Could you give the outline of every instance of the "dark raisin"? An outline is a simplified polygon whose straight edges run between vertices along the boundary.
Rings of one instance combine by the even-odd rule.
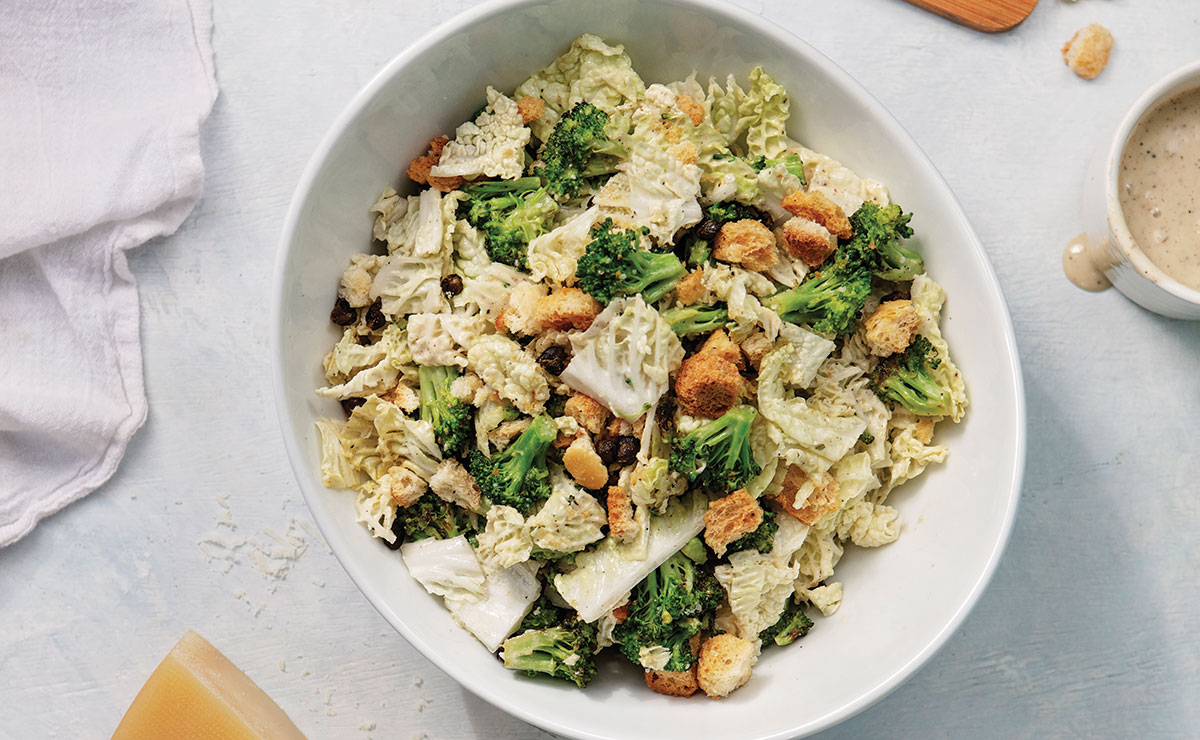
[[[382,330],[388,321],[382,310],[381,299],[377,298],[368,309],[365,317],[367,326],[373,330]]]
[[[674,398],[669,396],[663,396],[660,400],[655,412],[656,421],[659,427],[665,432],[669,433],[674,427],[676,404]]]
[[[397,517],[392,523],[391,531],[395,537],[395,541],[390,543],[385,540],[382,540],[389,550],[398,550],[404,542],[406,534],[402,517]]]
[[[342,408],[348,416],[352,413],[352,411],[365,403],[365,398],[350,398],[341,401]]]
[[[330,316],[330,320],[334,323],[340,326],[346,326],[354,323],[358,319],[357,312],[350,305],[346,299],[338,297],[332,310]]]
[[[630,436],[621,436],[616,438],[617,448],[617,452],[614,462],[621,466],[626,466],[631,465],[636,462],[637,453],[640,449],[640,442],[636,437]]]
[[[553,345],[549,347],[538,357],[537,362],[550,374],[556,376],[560,375],[566,368],[569,360],[566,350],[561,346],[557,345]]]
[[[443,293],[448,296],[455,296],[462,292],[464,286],[462,278],[456,274],[451,274],[442,278],[440,285]]]
[[[597,453],[604,464],[611,464],[615,462],[619,453],[619,445],[617,440],[613,438],[604,438],[596,445]]]
[[[621,470],[620,468],[615,468],[610,472],[608,480],[606,484],[607,487],[614,487],[619,485],[619,482]],[[602,497],[601,501],[603,505],[607,510],[607,497]]]
[[[720,231],[721,225],[711,219],[704,219],[696,228],[696,235],[701,239],[712,241]]]

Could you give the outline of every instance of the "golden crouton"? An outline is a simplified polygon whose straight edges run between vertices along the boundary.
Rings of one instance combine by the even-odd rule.
[[[811,479],[813,489],[797,507],[797,495],[811,478],[798,466],[789,466],[780,491],[772,497],[785,511],[805,524],[811,526],[840,509],[840,485],[835,477],[828,473],[823,473],[818,477]]]
[[[543,99],[527,96],[519,98],[516,102],[519,110],[522,117],[523,123],[528,124],[542,116],[545,110],[545,105]]]
[[[736,405],[741,387],[741,378],[735,365],[718,355],[701,353],[685,359],[680,367],[675,380],[675,390],[678,401],[690,415],[717,418]]]
[[[400,466],[392,466],[378,481],[381,492],[385,495],[389,496],[398,507],[405,508],[416,502],[424,493],[427,487],[427,483],[410,470]]]
[[[840,239],[850,239],[853,235],[853,230],[848,218],[840,207],[819,191],[796,191],[783,198],[782,207],[793,215],[818,223]]]
[[[509,293],[507,301],[494,320],[497,331],[510,333],[515,335],[528,336],[542,332],[543,328],[538,318],[538,307],[541,299],[546,297],[547,286],[529,281],[523,281],[516,284]]]
[[[696,164],[698,160],[698,151],[694,143],[688,140],[683,140],[669,147],[668,153],[680,162],[681,164],[688,165]]]
[[[722,358],[735,365],[739,371],[746,368],[745,360],[738,345],[732,341],[724,330],[719,329],[712,332],[698,350],[696,354],[711,354]]]
[[[442,192],[448,192],[460,188],[465,181],[461,176],[445,177],[436,177],[429,174],[430,170],[437,165],[444,147],[448,142],[448,137],[438,137],[430,141],[428,153],[412,160],[407,170],[408,177],[419,184],[428,185]]]
[[[867,345],[873,355],[884,357],[903,351],[910,343],[920,323],[920,315],[911,300],[892,300],[880,304],[876,310],[864,320],[865,333],[864,337]]]
[[[526,430],[532,422],[532,418],[523,418],[502,422],[487,434],[489,442],[498,450],[503,450],[518,436]]]
[[[705,113],[702,105],[689,95],[684,94],[676,95],[676,104],[691,120],[694,126],[698,126],[704,121]]]
[[[618,486],[609,486],[607,490],[607,504],[609,535],[619,542],[630,542],[638,536],[638,528],[635,521],[631,498],[625,488]]]
[[[748,270],[756,271],[767,270],[779,260],[774,234],[762,223],[753,219],[743,219],[738,221],[725,223],[718,234],[712,255],[717,259],[727,262],[739,264]]]
[[[703,276],[703,266],[697,268],[679,281],[675,287],[676,297],[680,304],[687,306],[699,302],[705,294],[706,289],[702,282]]]
[[[630,611],[629,601],[626,601],[626,603],[613,609],[612,614],[613,618],[618,624],[624,621],[628,618]]]
[[[700,650],[697,668],[697,681],[701,689],[711,698],[718,699],[726,696],[747,683],[750,679],[753,667],[757,661],[759,650],[758,643],[725,633],[713,636],[704,642]]]
[[[705,528],[704,533],[704,540],[718,557],[723,556],[729,544],[758,528],[763,520],[763,510],[756,499],[744,489],[739,489],[724,497],[711,501],[704,515]]]
[[[444,500],[457,504],[471,511],[478,511],[481,504],[481,492],[475,478],[455,459],[446,459],[441,462],[436,471],[429,481],[430,489],[438,496]]]
[[[535,312],[536,323],[549,330],[567,330],[572,329],[582,331],[587,329],[603,308],[592,296],[579,289],[571,287],[558,289],[537,301]]]
[[[836,249],[837,244],[836,239],[830,231],[817,222],[799,217],[791,217],[782,228],[784,246],[790,255],[801,260],[807,266],[816,267],[823,263]]]
[[[605,406],[589,396],[579,393],[573,393],[564,406],[564,413],[573,418],[585,429],[592,434],[600,434],[604,429],[610,415],[609,410]]]
[[[1092,23],[1076,32],[1070,41],[1063,46],[1062,53],[1066,65],[1080,77],[1086,79],[1093,79],[1104,69],[1108,62],[1114,39],[1110,31],[1100,24]]]
[[[398,383],[397,385],[390,389],[379,395],[380,399],[394,404],[407,413],[415,411],[419,406],[419,396],[415,390],[402,383]]]
[[[750,365],[757,370],[765,356],[772,351],[774,344],[763,332],[759,331],[751,335],[740,343],[740,348]]]
[[[664,695],[678,697],[690,697],[700,688],[697,679],[697,667],[694,662],[692,667],[683,671],[667,671],[649,670],[644,673],[644,679],[647,687],[656,692]]]
[[[933,419],[927,417],[920,419],[914,429],[913,436],[923,444],[929,445],[932,442],[935,422]]]
[[[562,462],[568,473],[583,487],[590,490],[597,490],[604,487],[608,480],[608,470],[596,452],[590,439],[586,436],[581,436],[572,443],[563,453]]]

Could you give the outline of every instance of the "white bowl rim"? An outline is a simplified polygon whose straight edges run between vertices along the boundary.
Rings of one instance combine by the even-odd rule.
[[[1127,110],[1117,128],[1108,150],[1104,185],[1109,227],[1120,249],[1140,273],[1162,290],[1186,302],[1200,306],[1200,291],[1186,286],[1154,264],[1135,241],[1129,229],[1120,202],[1119,191],[1119,170],[1124,151],[1135,127],[1153,110],[1172,97],[1200,88],[1200,59],[1175,69],[1159,79],[1146,89]],[[1173,89],[1185,82],[1192,86],[1179,90]]]
[[[873,94],[822,52],[783,27],[756,14],[742,13],[739,7],[721,0],[672,0],[677,4],[692,5],[716,16],[732,18],[797,51],[866,105],[875,117],[902,132],[949,196],[953,214],[970,237],[970,246],[1002,313],[1003,339],[1014,384],[1015,459],[1008,487],[1009,500],[1000,531],[984,568],[967,595],[946,624],[909,661],[853,701],[802,725],[804,736],[830,728],[869,707],[900,686],[937,653],[977,603],[995,571],[1009,541],[1019,501],[1026,460],[1026,416],[1023,378],[1010,314],[996,272],[954,192],[923,149]],[[301,212],[299,205],[308,199],[319,170],[348,124],[361,113],[382,87],[405,65],[466,27],[519,6],[536,4],[539,0],[490,0],[444,21],[398,54],[358,91],[329,127],[304,169],[292,197],[281,234],[272,291],[271,342],[275,404],[285,448],[295,476],[309,475],[293,427],[286,396],[282,350],[285,338],[282,312],[286,267]],[[440,651],[422,639],[400,619],[393,620],[379,595],[363,587],[365,579],[358,564],[331,550],[351,579],[376,610],[419,652],[471,693],[507,713],[553,733],[582,740],[608,740],[608,736],[595,734],[557,723],[493,695],[485,683],[442,658]],[[333,528],[320,507],[311,503],[305,485],[300,490],[322,534],[327,537]],[[797,737],[795,730],[756,736],[752,740],[786,740]]]

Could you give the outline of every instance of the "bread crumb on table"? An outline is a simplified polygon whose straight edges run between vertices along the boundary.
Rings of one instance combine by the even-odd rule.
[[[1066,65],[1081,78],[1092,79],[1099,75],[1107,65],[1114,40],[1110,31],[1100,24],[1092,23],[1076,32],[1070,41],[1065,44],[1061,51]]]

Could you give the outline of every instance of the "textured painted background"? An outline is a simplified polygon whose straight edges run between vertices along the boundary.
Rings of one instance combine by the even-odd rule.
[[[1008,295],[1024,363],[1029,415],[1029,469],[1012,542],[989,590],[967,622],[927,666],[890,697],[822,737],[1179,737],[1200,735],[1200,546],[1200,457],[1194,453],[1200,404],[1200,325],[1167,320],[1141,311],[1115,293],[1084,295],[1060,277],[1059,248],[1078,230],[1079,192],[1087,160],[1141,89],[1176,66],[1200,57],[1200,6],[1193,0],[1044,0],[1026,23],[1007,35],[985,36],[947,23],[897,0],[776,1],[743,4],[801,35],[846,68],[890,108],[947,177],[981,236]],[[278,439],[268,365],[268,293],[280,226],[294,183],[318,139],[347,100],[383,63],[441,20],[473,4],[459,0],[260,0],[217,3],[214,40],[221,93],[203,136],[208,176],[205,196],[179,233],[130,255],[141,289],[149,417],[113,481],[0,553],[0,738],[106,738],[143,680],[185,628],[196,628],[225,650],[280,703],[311,738],[547,737],[465,693],[396,635],[358,593],[312,530]],[[1077,79],[1063,66],[1057,49],[1077,29],[1094,20],[1109,26],[1118,40],[1109,69],[1093,83]]]

